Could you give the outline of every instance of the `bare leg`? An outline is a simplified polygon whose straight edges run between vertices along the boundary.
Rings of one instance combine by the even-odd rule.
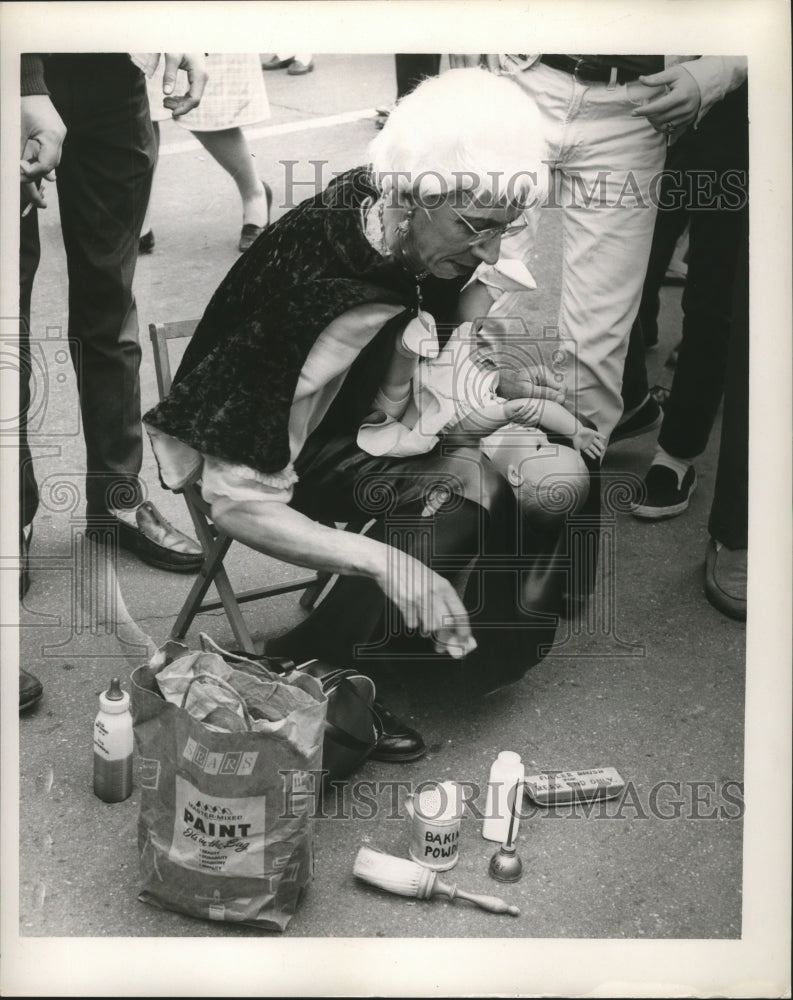
[[[254,158],[244,134],[239,127],[217,131],[197,131],[193,133],[204,147],[235,181],[242,201],[243,213],[243,224],[251,224],[263,227],[268,224],[269,216],[267,201],[263,184],[256,170]]]

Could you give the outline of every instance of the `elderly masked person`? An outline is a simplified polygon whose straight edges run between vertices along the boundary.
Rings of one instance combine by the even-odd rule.
[[[496,263],[503,233],[519,224],[523,207],[535,194],[525,164],[540,164],[543,148],[534,103],[509,82],[477,69],[461,69],[426,81],[400,102],[370,149],[370,164],[348,171],[268,227],[216,290],[184,355],[169,396],[144,417],[165,485],[176,490],[196,480],[219,528],[252,548],[293,564],[340,575],[318,607],[290,632],[268,642],[265,652],[299,661],[313,657],[363,669],[393,652],[459,671],[457,681],[478,694],[517,680],[538,661],[554,636],[566,575],[552,559],[561,532],[525,523],[510,485],[485,455],[477,440],[444,442],[443,433],[429,452],[401,457],[369,454],[357,442],[395,353],[421,341],[448,338],[460,291],[479,265]],[[411,760],[426,751],[422,738],[378,704],[385,730],[372,756],[384,760]],[[344,532],[328,525],[333,522],[370,522],[364,533]],[[558,392],[540,371],[535,392],[552,399]]]

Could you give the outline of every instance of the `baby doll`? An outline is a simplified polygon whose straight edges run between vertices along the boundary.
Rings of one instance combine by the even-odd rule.
[[[421,313],[396,340],[394,353],[382,386],[374,402],[374,413],[360,429],[357,443],[367,453],[400,457],[430,452],[442,437],[447,446],[480,444],[492,462],[513,485],[523,508],[537,514],[554,516],[554,504],[549,502],[549,493],[558,495],[561,482],[572,505],[564,510],[577,509],[586,497],[588,473],[580,453],[598,459],[605,450],[605,438],[595,430],[585,426],[561,404],[564,394],[560,390],[556,400],[533,398],[505,399],[496,394],[500,373],[491,356],[488,326],[499,322],[499,301],[510,297],[507,293],[535,286],[526,266],[517,261],[505,261],[479,270],[460,296],[460,324],[440,350],[432,318]],[[543,430],[569,439],[574,448],[549,443]]]

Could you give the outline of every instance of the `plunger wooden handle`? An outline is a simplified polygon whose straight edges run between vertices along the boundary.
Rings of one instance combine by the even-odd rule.
[[[451,900],[457,897],[471,902],[483,909],[498,914],[507,914],[519,917],[520,911],[518,907],[507,903],[499,897],[469,893],[459,889],[455,886],[449,886],[436,878],[431,890],[433,894],[439,893],[445,895]]]

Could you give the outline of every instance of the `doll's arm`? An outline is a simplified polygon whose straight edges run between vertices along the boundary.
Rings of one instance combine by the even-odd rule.
[[[539,427],[570,439],[576,449],[592,458],[599,458],[605,451],[605,437],[596,430],[585,426],[571,413],[561,405],[551,400],[528,399],[510,401],[522,404],[511,418],[513,422],[532,427]]]
[[[524,401],[495,401],[474,409],[445,428],[442,436],[444,443],[457,447],[478,444],[481,440],[511,421],[510,412],[516,408],[514,404]]]
[[[374,402],[375,408],[382,410],[395,419],[399,419],[403,415],[410,397],[412,380],[415,374],[419,359],[417,355],[404,347],[400,333],[396,338],[395,344],[391,359],[382,384]]]

